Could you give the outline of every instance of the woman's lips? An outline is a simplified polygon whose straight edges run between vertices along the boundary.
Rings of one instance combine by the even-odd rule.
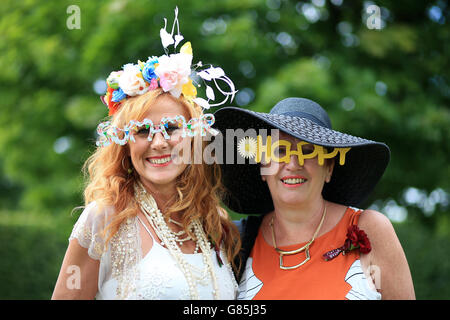
[[[295,176],[286,176],[282,178],[281,179],[280,181],[282,182],[284,186],[289,187],[296,187],[301,185],[305,183],[307,180],[305,177],[297,175],[293,175]]]
[[[165,154],[167,155],[155,156],[146,158],[146,159],[150,164],[151,166],[158,167],[162,167],[167,166],[172,162],[172,158],[170,154]]]

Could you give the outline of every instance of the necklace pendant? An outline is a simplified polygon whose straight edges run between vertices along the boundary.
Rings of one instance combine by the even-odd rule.
[[[273,215],[270,223],[269,223],[272,233],[272,237],[273,245],[275,250],[279,255],[279,265],[280,269],[285,270],[292,270],[297,268],[303,265],[310,260],[310,255],[309,248],[315,240],[315,239],[319,232],[325,219],[327,206],[324,201],[322,217],[319,224],[314,233],[312,238],[307,244],[300,248],[295,250],[289,251],[285,251],[278,248],[276,243],[274,225],[274,217]],[[300,263],[296,265],[292,266],[285,266],[283,260],[283,256],[288,255],[294,255],[299,253],[305,251],[306,258]]]
[[[309,246],[307,246],[305,250],[305,254],[306,256],[304,260],[300,263],[296,265],[292,266],[285,266],[283,262],[283,256],[288,255],[290,255],[282,252],[280,252],[278,250],[279,256],[279,264],[280,269],[285,270],[292,270],[297,268],[303,265],[310,260]]]

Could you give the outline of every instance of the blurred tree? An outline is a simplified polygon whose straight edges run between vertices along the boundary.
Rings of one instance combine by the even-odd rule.
[[[376,1],[380,11],[379,29],[368,29],[368,21],[377,17],[367,7],[375,2],[335,1],[236,0],[210,1],[191,0],[179,3],[181,28],[184,37],[192,41],[195,57],[223,66],[240,90],[235,104],[266,112],[277,101],[288,96],[302,96],[319,101],[329,112],[336,129],[386,142],[392,149],[392,160],[383,180],[370,200],[392,198],[401,203],[404,190],[411,186],[430,192],[439,187],[448,192],[450,172],[449,157],[450,152],[449,71],[449,13],[447,1],[425,2],[393,1]],[[96,124],[107,114],[98,97],[104,90],[103,81],[112,69],[120,69],[123,64],[163,53],[158,32],[163,25],[163,17],[172,17],[176,1],[45,1],[31,0],[22,2],[5,1],[1,8],[0,69],[1,102],[0,115],[0,162],[2,175],[0,186],[3,196],[21,192],[20,206],[53,208],[71,206],[81,201],[81,183],[80,166],[94,148]],[[68,28],[73,12],[67,10],[73,4],[80,9],[79,29]]]
[[[95,126],[106,117],[107,111],[98,98],[104,91],[104,81],[111,71],[120,69],[125,63],[144,60],[150,55],[163,55],[159,34],[165,16],[171,25],[174,6],[179,5],[181,33],[191,41],[196,59],[223,67],[240,91],[235,100],[235,105],[260,111],[268,111],[277,101],[289,96],[301,96],[318,101],[329,113],[335,129],[386,143],[391,147],[391,162],[381,182],[365,205],[375,203],[382,208],[393,201],[407,208],[413,220],[443,235],[450,235],[449,210],[450,173],[450,62],[450,13],[448,0],[424,1],[387,0],[367,1],[327,0],[296,1],[278,0],[153,1],[147,0],[52,0],[3,0],[0,12],[0,209],[34,209],[61,213],[82,203],[83,178],[80,171],[82,164],[95,148]],[[74,5],[79,7],[80,28],[70,28],[75,13],[67,9]],[[370,9],[369,5],[377,5],[380,15]],[[380,28],[370,29],[374,18]],[[434,205],[426,206],[427,201],[434,201]]]

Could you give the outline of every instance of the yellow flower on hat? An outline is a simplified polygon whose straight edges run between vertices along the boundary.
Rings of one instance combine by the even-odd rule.
[[[180,49],[180,53],[192,55],[191,56],[193,55],[192,47],[190,42],[186,42]]]
[[[182,94],[186,97],[196,97],[197,93],[197,91],[196,87],[192,84],[192,80],[190,78],[189,81],[182,86]]]

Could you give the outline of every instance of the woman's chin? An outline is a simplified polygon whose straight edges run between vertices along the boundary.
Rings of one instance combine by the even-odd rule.
[[[279,197],[279,201],[277,202],[284,204],[284,205],[293,206],[302,204],[304,201],[304,199],[300,196],[302,195],[294,194],[284,194],[283,196]]]

